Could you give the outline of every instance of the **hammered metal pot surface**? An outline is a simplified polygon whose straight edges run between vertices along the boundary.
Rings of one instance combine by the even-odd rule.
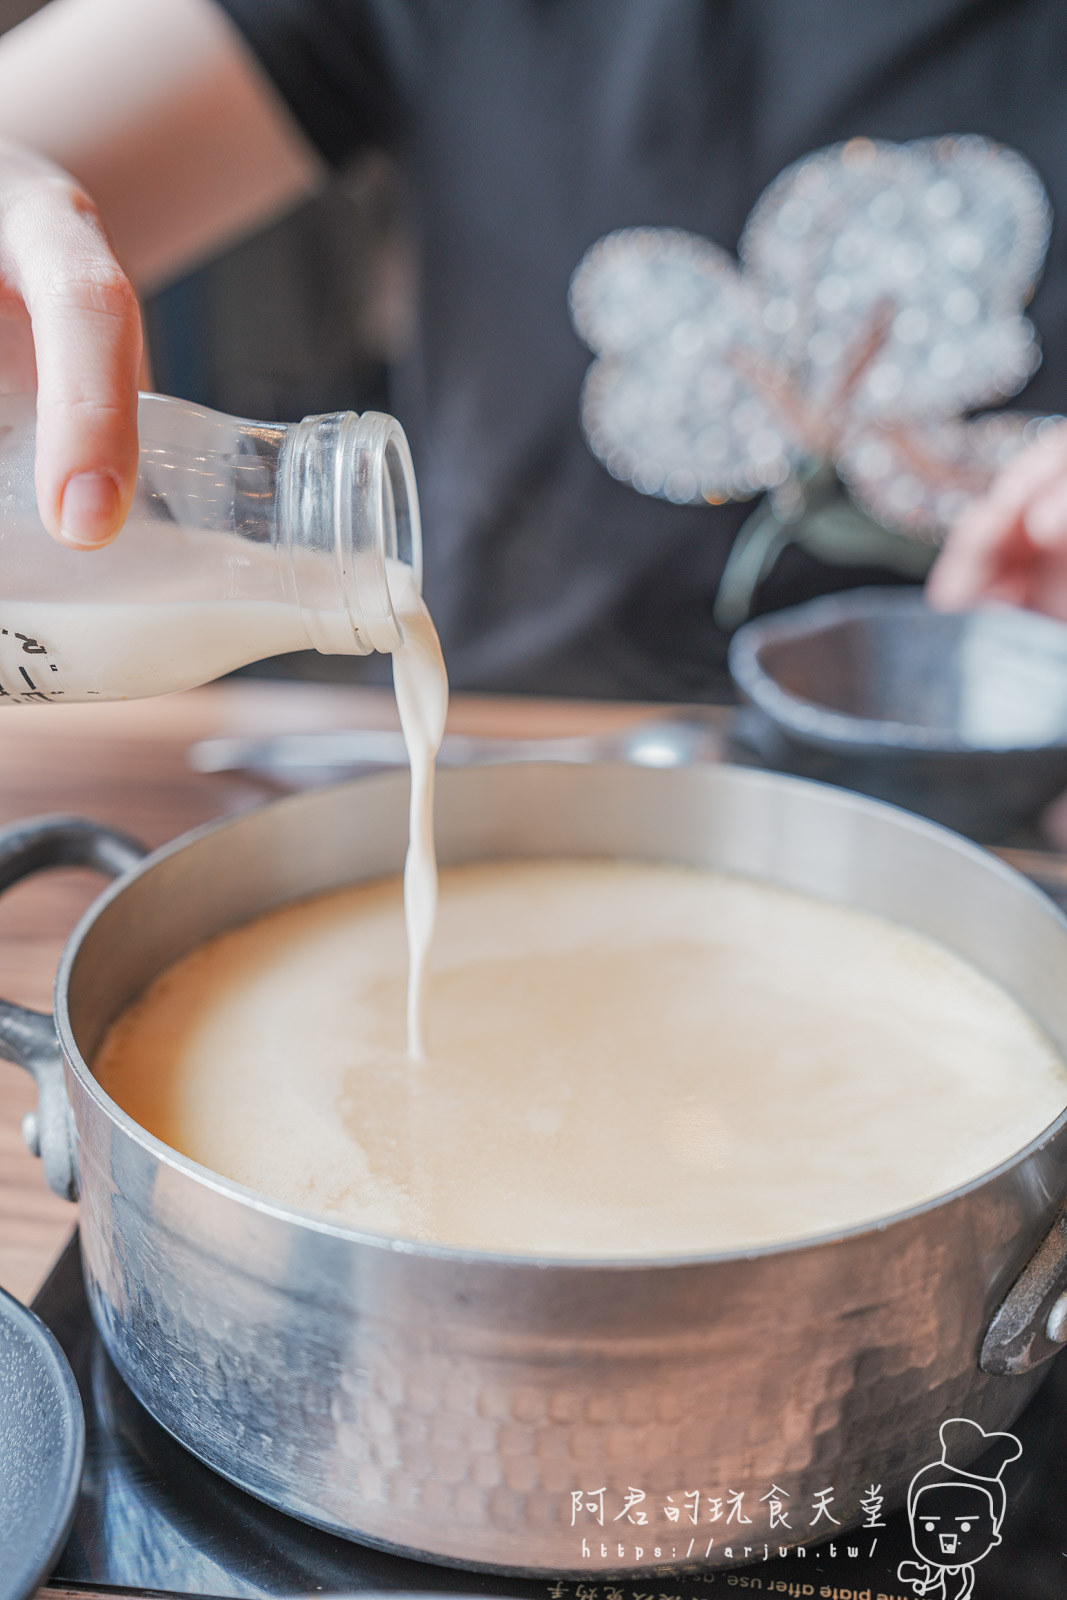
[[[873,1488],[890,1511],[918,1465],[935,1453],[939,1422],[961,1414],[991,1429],[1010,1425],[1042,1375],[989,1377],[977,1354],[990,1316],[1045,1232],[1067,1192],[1065,1119],[1004,1167],[934,1205],[839,1237],[718,1259],[606,1263],[497,1258],[361,1235],[263,1199],[171,1152],[130,1122],[100,1090],[87,1066],[109,1021],[164,965],[208,936],[289,899],[400,868],[406,841],[406,778],[390,775],[294,798],[192,835],[152,857],[102,896],[71,939],[57,981],[57,1018],[77,1136],[83,1246],[92,1312],[119,1371],[155,1418],[205,1462],[266,1501],[333,1531],[435,1560],[532,1573],[623,1572],[679,1563],[726,1564],[835,1531],[813,1515],[821,1497],[840,1529],[861,1522]],[[1067,926],[1026,882],[960,839],[894,809],[814,784],[731,768],[678,771],[525,766],[443,773],[436,821],[443,862],[512,855],[613,855],[718,866],[879,912],[943,941],[1011,990],[1067,1051]],[[772,1526],[774,1491],[790,1522]]]

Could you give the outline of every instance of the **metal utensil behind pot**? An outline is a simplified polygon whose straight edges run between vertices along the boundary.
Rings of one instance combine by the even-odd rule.
[[[262,1198],[174,1153],[131,1122],[98,1087],[88,1065],[109,1022],[163,967],[205,939],[283,902],[400,868],[406,841],[406,778],[390,775],[287,799],[192,834],[134,866],[129,842],[60,818],[0,839],[0,883],[64,858],[124,872],[72,934],[57,975],[55,1023],[8,1006],[0,1010],[0,1044],[42,1081],[41,1147],[56,1185],[77,1184],[90,1304],[104,1342],[123,1377],[154,1417],[207,1464],[276,1507],[341,1534],[433,1560],[530,1573],[639,1571],[682,1563],[731,1565],[762,1549],[824,1537],[828,1523],[811,1523],[815,1498],[832,1486],[837,1530],[861,1520],[861,1501],[876,1484],[887,1512],[902,1500],[912,1472],[936,1453],[939,1422],[960,1415],[995,1430],[1012,1423],[1056,1349],[1046,1323],[1067,1279],[1067,1251],[1057,1219],[1067,1188],[1067,1116],[1007,1163],[941,1200],[837,1236],[706,1259],[602,1262],[499,1257],[361,1234]],[[1011,991],[1067,1052],[1067,921],[1019,875],[964,841],[904,813],[836,789],[747,770],[709,767],[667,771],[553,765],[443,772],[437,820],[441,860],[572,854],[687,862],[742,873],[886,915],[943,942]],[[788,1495],[789,1527],[770,1525],[772,1487]],[[691,1493],[700,1493],[698,1525],[687,1523]]]

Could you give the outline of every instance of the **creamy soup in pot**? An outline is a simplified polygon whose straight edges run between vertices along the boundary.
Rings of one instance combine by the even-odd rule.
[[[562,860],[479,864],[441,873],[438,929],[428,979],[426,1059],[405,1054],[404,997],[407,969],[401,884],[392,878],[299,902],[208,942],[164,972],[112,1027],[94,1061],[99,1082],[139,1124],[207,1168],[281,1201],[370,1231],[494,1251],[611,1257],[685,1254],[760,1246],[852,1226],[924,1202],[991,1168],[1034,1138],[1067,1104],[1067,1068],[1049,1041],[1010,996],[940,945],[877,917],[754,882],[696,869],[632,862]]]

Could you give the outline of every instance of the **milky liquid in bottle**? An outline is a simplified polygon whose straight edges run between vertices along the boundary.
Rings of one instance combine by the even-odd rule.
[[[187,600],[180,599],[82,604],[41,599],[19,600],[5,621],[0,616],[0,701],[70,703],[152,696],[211,681],[253,660],[309,647],[300,610],[271,600]],[[437,633],[408,564],[389,559],[386,564],[390,593],[404,640],[392,653],[395,693],[411,771],[410,835],[403,882],[410,961],[407,1003],[408,1052],[416,1060],[425,1056],[424,979],[434,928],[437,882],[433,832],[434,761],[442,739],[448,703],[447,677]],[[352,628],[345,612],[317,612],[320,635],[343,650]]]

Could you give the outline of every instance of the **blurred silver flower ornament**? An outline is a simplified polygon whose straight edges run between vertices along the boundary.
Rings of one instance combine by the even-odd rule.
[[[637,228],[612,233],[591,246],[572,277],[569,300],[576,330],[597,356],[583,384],[582,421],[591,448],[612,474],[642,492],[680,503],[722,503],[768,492],[768,499],[739,535],[720,594],[719,621],[741,621],[755,585],[795,528],[807,524],[812,547],[834,559],[834,516],[873,526],[875,543],[850,530],[851,559],[876,558],[880,528],[897,535],[900,571],[923,570],[944,530],[1014,452],[1054,420],[1010,412],[971,417],[1022,389],[1041,361],[1033,327],[1024,314],[1047,250],[1052,215],[1042,183],[1023,157],[974,135],[896,144],[857,139],[816,152],[788,168],[762,193],[741,235],[738,261],[711,242],[680,230]],[[865,516],[842,506],[841,483]]]

